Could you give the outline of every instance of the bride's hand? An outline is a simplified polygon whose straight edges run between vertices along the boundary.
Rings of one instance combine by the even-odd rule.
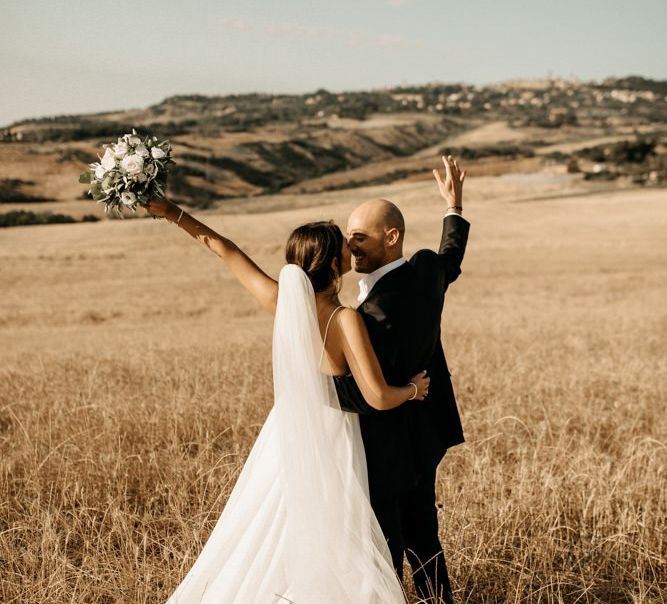
[[[178,207],[178,206],[165,198],[153,198],[146,202],[146,203],[143,207],[148,213],[154,217],[168,217],[171,213],[171,216]]]
[[[430,379],[427,374],[426,369],[412,377],[410,381],[416,385],[417,389],[417,394],[414,400],[423,400],[428,394],[428,390],[430,382]]]

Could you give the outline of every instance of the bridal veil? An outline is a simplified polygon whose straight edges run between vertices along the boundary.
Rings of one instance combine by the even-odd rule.
[[[167,604],[404,604],[403,590],[393,568],[387,544],[370,505],[363,444],[357,415],[341,411],[332,378],[321,371],[318,363],[323,344],[318,325],[313,287],[302,269],[290,263],[280,271],[278,300],[273,333],[274,403],[250,453],[224,509],[200,555]]]

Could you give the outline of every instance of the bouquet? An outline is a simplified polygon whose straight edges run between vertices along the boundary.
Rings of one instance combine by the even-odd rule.
[[[171,146],[168,140],[158,141],[155,136],[140,138],[134,128],[131,134],[126,134],[118,139],[116,143],[103,144],[105,151],[99,162],[89,164],[88,170],[79,176],[79,182],[90,184],[89,193],[95,201],[105,203],[105,213],[112,209],[120,218],[124,218],[121,208],[126,207],[136,213],[137,205],[144,205],[150,198],[164,197],[167,183],[168,166],[174,163],[171,157]]]

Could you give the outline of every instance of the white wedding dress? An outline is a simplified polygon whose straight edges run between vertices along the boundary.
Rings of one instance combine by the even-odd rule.
[[[199,557],[166,604],[405,604],[403,589],[393,568],[387,544],[370,505],[364,452],[357,415],[341,411],[332,378],[321,371],[318,363],[324,343],[318,325],[313,288],[303,269],[290,263],[280,271],[278,299],[273,336],[274,403],[220,517]]]

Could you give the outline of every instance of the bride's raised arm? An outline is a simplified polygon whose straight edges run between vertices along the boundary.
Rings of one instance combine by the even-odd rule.
[[[278,283],[257,266],[254,261],[238,247],[235,243],[219,234],[184,211],[174,203],[166,199],[152,199],[144,207],[148,213],[154,216],[164,217],[171,222],[178,222],[178,226],[225,261],[227,266],[240,282],[259,302],[263,308],[275,315],[278,292]]]
[[[336,327],[339,329],[338,339],[342,346],[343,353],[355,380],[366,402],[372,407],[378,410],[388,410],[400,405],[408,400],[423,400],[427,394],[430,379],[424,371],[412,377],[411,382],[403,386],[391,386],[386,383],[380,364],[371,343],[367,329],[361,316],[356,310],[345,308],[340,311]]]

